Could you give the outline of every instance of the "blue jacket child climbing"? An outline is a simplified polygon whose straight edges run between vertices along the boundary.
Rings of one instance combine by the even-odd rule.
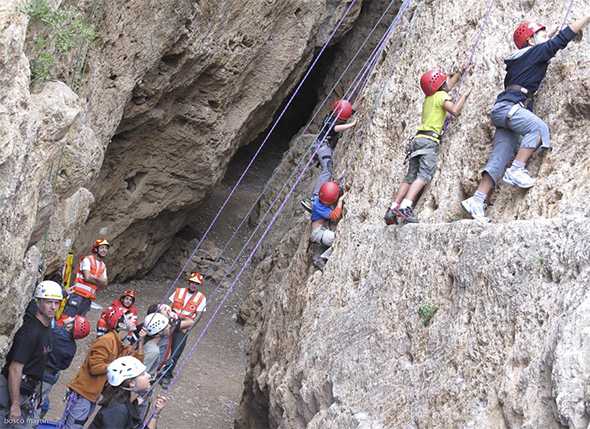
[[[585,17],[564,28],[554,37],[548,39],[545,26],[537,23],[525,21],[519,24],[513,35],[514,42],[518,50],[505,59],[506,75],[504,82],[504,90],[498,96],[491,113],[491,118],[496,128],[492,152],[484,169],[481,181],[474,195],[462,202],[462,206],[473,218],[482,222],[489,222],[484,213],[484,204],[489,194],[501,179],[507,184],[525,189],[534,186],[535,182],[526,169],[527,162],[538,148],[551,149],[550,133],[547,124],[532,112],[532,97],[539,88],[546,74],[549,63],[559,50],[564,49],[590,20],[590,17]],[[512,161],[510,168],[505,168]]]
[[[458,83],[461,76],[468,70],[469,66],[463,66],[461,71],[448,78],[446,74],[439,70],[430,70],[423,74],[420,80],[421,88],[425,95],[422,110],[421,121],[415,136],[411,141],[408,150],[408,170],[396,195],[393,203],[387,211],[384,219],[387,225],[402,223],[417,223],[412,207],[423,188],[431,181],[436,169],[438,153],[447,113],[457,116],[461,113],[469,92],[459,98],[458,102],[454,104],[448,92]]]
[[[320,132],[316,138],[315,144],[316,154],[321,170],[319,175],[315,182],[312,194],[312,199],[318,196],[321,185],[333,179],[333,153],[339,138],[339,134],[355,126],[357,121],[347,122],[352,116],[354,112],[353,106],[348,100],[342,99],[334,104],[333,111],[324,118]],[[300,202],[304,209],[310,212],[312,201],[305,199]]]
[[[331,253],[331,247],[335,239],[335,233],[327,227],[330,222],[337,222],[342,217],[343,199],[343,193],[341,196],[341,190],[338,183],[329,181],[325,183],[320,187],[318,196],[314,197],[312,201],[311,224],[311,230],[310,241],[321,245],[328,248],[319,258],[314,258],[314,264],[317,268],[322,269]]]

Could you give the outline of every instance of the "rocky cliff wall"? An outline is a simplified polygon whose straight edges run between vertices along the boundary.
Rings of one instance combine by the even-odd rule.
[[[276,110],[304,72],[317,49],[325,43],[348,4],[333,1],[195,2],[186,0],[121,2],[112,0],[84,1],[50,1],[51,6],[76,6],[96,28],[98,36],[87,51],[66,57],[56,66],[58,78],[66,82],[76,81],[76,93],[58,80],[30,87],[30,67],[26,53],[37,30],[23,10],[27,0],[6,0],[0,6],[0,85],[2,89],[0,140],[0,226],[1,294],[4,304],[0,333],[9,336],[38,276],[58,270],[71,242],[77,254],[84,252],[99,233],[113,242],[112,255],[108,260],[111,280],[147,272],[166,248],[174,235],[186,224],[188,214],[225,173],[226,166],[237,149],[264,131]],[[351,28],[363,2],[356,2],[335,40]]]
[[[416,130],[422,98],[417,81],[423,71],[437,64],[447,69],[463,62],[485,11],[485,3],[443,2],[416,3],[410,19],[393,38],[368,87],[360,111],[360,127],[338,144],[336,170],[346,170],[353,187],[347,196],[345,217],[338,227],[334,253],[322,274],[309,267],[308,223],[297,217],[254,274],[256,286],[242,312],[251,324],[252,348],[238,428],[415,428],[422,427],[509,428],[587,428],[590,414],[586,411],[590,381],[587,308],[590,302],[587,290],[589,261],[587,191],[589,156],[583,145],[590,127],[587,36],[557,56],[536,102],[536,111],[551,127],[554,151],[534,159],[530,169],[539,178],[536,186],[527,192],[502,186],[495,194],[488,212],[495,223],[485,226],[464,218],[459,202],[475,190],[479,172],[488,156],[493,129],[487,115],[504,77],[501,58],[510,52],[512,27],[523,17],[536,16],[550,24],[560,24],[566,9],[551,2],[517,3],[497,0],[475,58],[474,75],[464,83],[474,91],[461,117],[453,121],[440,152],[438,172],[416,208],[421,224],[387,228],[381,219],[404,172],[404,144]],[[573,17],[588,10],[588,2],[573,1]]]

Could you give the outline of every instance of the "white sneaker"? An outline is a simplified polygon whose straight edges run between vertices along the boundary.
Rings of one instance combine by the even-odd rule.
[[[507,169],[503,177],[503,181],[508,184],[514,186],[525,189],[531,188],[535,183],[535,179],[531,177],[526,169],[523,169],[511,167]]]
[[[462,207],[471,215],[471,217],[481,223],[489,223],[490,219],[486,217],[484,212],[485,208],[484,204],[479,201],[473,197],[469,198],[461,202]]]

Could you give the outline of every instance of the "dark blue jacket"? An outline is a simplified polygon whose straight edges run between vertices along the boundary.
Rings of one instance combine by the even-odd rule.
[[[564,49],[567,45],[576,35],[571,28],[567,26],[559,32],[556,36],[549,40],[534,46],[521,49],[514,53],[505,60],[507,71],[504,83],[505,88],[511,85],[519,85],[526,88],[531,96],[538,89],[545,76],[550,61],[560,49]],[[526,102],[527,96],[523,93],[519,91],[503,91],[497,98],[496,102],[505,101],[509,101],[515,103]]]
[[[312,203],[311,222],[313,222],[322,219],[326,220],[330,220],[330,216],[333,210],[333,208],[324,204],[320,202],[319,198],[317,196],[313,198]]]
[[[52,328],[52,350],[48,357],[46,368],[44,375],[44,381],[54,384],[57,379],[59,371],[67,369],[71,364],[77,349],[76,343],[72,336],[71,332],[69,332],[63,327],[57,327]]]

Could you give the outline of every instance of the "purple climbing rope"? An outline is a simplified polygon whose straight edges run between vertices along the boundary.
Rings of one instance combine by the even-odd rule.
[[[259,147],[226,198],[203,235],[189,256],[176,277],[169,287],[164,296],[166,298],[172,289],[173,289],[192,259],[196,254],[219,218],[222,212],[230,200],[252,165],[269,139],[272,133],[290,106],[296,96],[318,62],[324,52],[327,48],[357,0],[352,0],[326,42],[321,49],[308,70],[296,88],[283,109],[273,124]]]
[[[327,134],[315,147],[314,151],[297,177],[264,231],[262,235],[258,240],[244,263],[232,282],[221,300],[216,307],[213,313],[203,328],[189,352],[180,364],[178,371],[179,374],[186,364],[197,350],[198,346],[207,333],[209,329],[227,300],[231,295],[235,289],[241,276],[249,265],[257,251],[272,228],[292,195],[312,163],[319,147],[326,140]],[[374,60],[375,55],[371,55],[368,63],[370,67],[363,67],[364,72],[360,75],[366,75],[376,63]],[[360,78],[350,93],[352,96],[358,89],[362,80]],[[168,389],[173,388],[179,377],[174,377]],[[143,428],[151,420],[153,413],[147,417],[143,424]],[[333,126],[337,119],[333,113],[329,126]],[[405,0],[404,4],[410,4],[412,0]],[[380,44],[373,52],[379,52]],[[396,17],[400,14],[401,8]]]
[[[302,135],[306,132],[339,84],[352,65],[355,61],[370,38],[389,11],[395,2],[395,0],[392,0],[389,4],[376,23],[367,35],[355,54],[349,62],[347,66],[329,92],[327,97],[320,103],[319,107],[316,108],[315,112],[301,133]],[[272,182],[275,175],[278,171],[277,168],[267,183],[238,226],[234,231],[222,250],[221,253],[223,255],[236,236],[268,190],[268,188]],[[302,165],[308,152],[314,147],[311,145],[301,157],[293,172],[285,182],[278,194],[280,195],[293,178]],[[389,32],[387,30],[385,34],[379,42],[377,46],[381,45]],[[324,125],[318,134],[321,134],[326,124]],[[228,271],[231,272],[236,261]],[[359,77],[360,71],[355,79]],[[401,7],[405,9],[403,3]]]

